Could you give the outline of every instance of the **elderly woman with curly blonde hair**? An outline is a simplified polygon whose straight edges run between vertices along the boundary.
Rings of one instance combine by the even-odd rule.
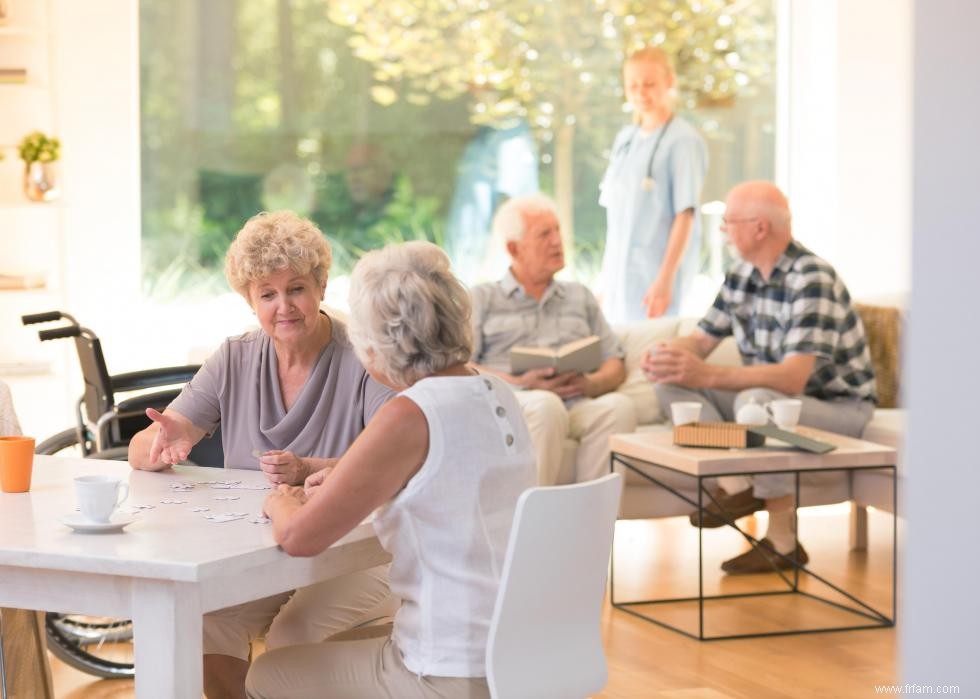
[[[376,412],[394,394],[371,378],[355,354],[343,323],[321,311],[332,254],[323,233],[310,221],[286,211],[259,214],[246,222],[227,252],[225,270],[230,286],[242,296],[256,314],[260,328],[225,341],[163,413],[147,410],[154,424],[132,438],[128,459],[135,469],[160,470],[185,460],[193,445],[220,425],[226,467],[262,469],[273,484],[301,484],[312,474],[326,468],[348,449]],[[204,623],[205,685],[207,697],[242,696],[252,640],[265,633],[267,648],[320,640],[368,619],[388,600],[387,565],[288,593],[208,614]]]
[[[321,643],[275,649],[257,658],[246,681],[247,695],[254,698],[375,697],[489,697],[485,674],[486,643],[516,503],[521,492],[536,482],[534,451],[516,399],[507,383],[495,376],[478,374],[467,364],[472,351],[469,295],[450,271],[446,253],[428,242],[411,242],[366,254],[356,266],[351,282],[351,341],[371,376],[400,393],[383,407],[331,472],[311,475],[304,488],[281,485],[264,502],[277,541],[290,555],[311,556],[323,551],[379,507],[372,523],[383,547],[391,554],[390,587],[402,602],[392,627],[379,626],[340,635]]]

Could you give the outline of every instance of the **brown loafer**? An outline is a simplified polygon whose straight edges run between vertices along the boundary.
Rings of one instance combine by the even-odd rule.
[[[775,553],[774,547],[768,539],[764,539],[759,542],[759,547],[754,547],[747,552],[726,561],[722,563],[722,570],[728,574],[733,575],[764,573],[794,568],[793,559],[800,565],[805,565],[810,559],[801,544],[797,545],[796,553],[785,554],[785,558]]]
[[[696,511],[691,513],[689,517],[692,526],[707,528],[716,528],[765,508],[765,501],[752,495],[752,489],[749,488],[736,494],[728,495],[720,490],[715,496],[715,502],[708,500],[703,513]]]

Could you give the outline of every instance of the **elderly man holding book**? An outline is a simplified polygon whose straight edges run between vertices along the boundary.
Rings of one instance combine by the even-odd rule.
[[[636,422],[635,409],[629,398],[614,392],[625,378],[624,353],[601,311],[593,294],[582,284],[554,279],[564,265],[564,250],[556,208],[550,198],[538,194],[511,199],[500,207],[493,221],[493,234],[504,242],[512,264],[501,280],[472,288],[474,339],[473,363],[479,370],[497,375],[513,385],[530,431],[537,461],[538,482],[542,485],[587,481],[604,474],[609,468],[608,436],[616,432],[633,432]],[[579,440],[573,479],[559,474],[565,437]],[[574,367],[558,372],[557,367]]]

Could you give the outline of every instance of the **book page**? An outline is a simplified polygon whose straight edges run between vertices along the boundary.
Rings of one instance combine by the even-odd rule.
[[[599,336],[590,336],[581,340],[568,343],[559,350],[556,369],[560,374],[571,370],[580,373],[588,373],[596,370],[602,363],[601,345]]]

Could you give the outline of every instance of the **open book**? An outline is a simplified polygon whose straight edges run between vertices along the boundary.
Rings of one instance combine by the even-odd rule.
[[[545,347],[514,346],[510,351],[511,372],[516,375],[532,369],[551,367],[558,373],[573,371],[584,373],[592,372],[600,366],[602,359],[600,338],[593,335],[561,346],[557,350]]]

